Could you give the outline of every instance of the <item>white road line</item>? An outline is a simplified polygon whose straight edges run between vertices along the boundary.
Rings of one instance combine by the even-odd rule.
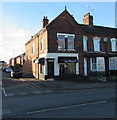
[[[5,89],[2,87],[2,90],[5,96],[7,96]],[[2,81],[0,81],[0,85],[2,86]]]
[[[4,88],[2,88],[4,95],[7,96],[7,94]]]
[[[38,113],[47,112],[55,110],[65,109],[70,108],[82,106],[89,105],[98,104],[107,102],[109,101],[104,101],[106,100],[102,101],[94,102],[88,103],[80,104],[68,106],[59,107],[55,108],[46,109],[37,111],[28,112],[25,114],[31,114]]]

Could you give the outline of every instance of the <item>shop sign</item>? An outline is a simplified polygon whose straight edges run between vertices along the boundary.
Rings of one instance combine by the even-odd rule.
[[[77,57],[58,57],[58,63],[74,63],[78,62]]]

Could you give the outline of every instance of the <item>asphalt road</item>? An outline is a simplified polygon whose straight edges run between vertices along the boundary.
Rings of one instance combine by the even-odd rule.
[[[3,118],[115,118],[116,114],[115,113],[115,88],[113,87],[108,87],[110,88],[92,89],[79,90],[73,91],[47,94],[33,94],[25,95],[6,96],[3,94],[2,108]],[[18,81],[14,79],[10,79],[7,73],[8,76],[4,77],[3,78],[3,86],[7,92],[10,91],[10,87],[14,89],[11,89],[18,92],[23,90],[24,91],[30,91],[37,90],[39,89],[35,86],[36,87],[31,87],[31,85],[27,84],[22,81]]]
[[[4,98],[3,101],[3,117],[7,117],[24,118],[90,118],[114,118],[115,116],[115,96],[113,87],[108,89],[104,89],[90,90],[79,91],[66,93],[56,94],[46,94],[34,96],[14,97]]]

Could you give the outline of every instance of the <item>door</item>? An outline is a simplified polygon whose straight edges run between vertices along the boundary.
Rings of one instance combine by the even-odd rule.
[[[84,75],[87,76],[87,60],[88,59],[84,58]]]
[[[50,62],[48,60],[48,76],[49,78],[53,78],[54,76],[54,61]]]

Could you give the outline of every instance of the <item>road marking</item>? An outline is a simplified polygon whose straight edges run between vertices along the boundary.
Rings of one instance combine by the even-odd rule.
[[[39,86],[29,81],[26,81],[22,79],[19,80],[21,80],[25,83],[26,83],[34,87],[35,85],[35,87],[39,87]]]
[[[25,114],[31,114],[38,113],[47,112],[55,110],[65,109],[70,108],[82,106],[89,105],[91,105],[103,103],[109,102],[105,100],[104,101],[100,101],[88,103],[79,104],[68,106],[59,107],[55,108],[46,109],[37,111],[28,112]]]
[[[4,96],[7,96],[7,94],[4,88],[2,87],[2,90],[4,94]],[[1,80],[0,83],[1,87],[2,86],[2,82]]]
[[[4,95],[7,96],[7,94],[4,88],[2,88]]]

